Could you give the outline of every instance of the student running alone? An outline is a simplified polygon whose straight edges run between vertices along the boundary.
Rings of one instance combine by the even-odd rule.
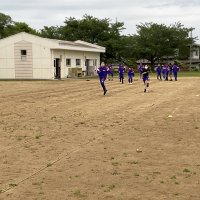
[[[97,70],[98,76],[99,74],[100,83],[103,89],[104,93],[104,96],[106,94],[107,90],[105,86],[105,83],[104,83],[106,79],[108,70],[105,65],[103,61],[101,64],[101,65]]]
[[[147,87],[149,87],[149,74],[150,70],[148,66],[146,64],[145,67],[143,69],[142,73],[142,77],[144,84],[144,88],[145,86],[144,91],[145,93],[147,91]]]

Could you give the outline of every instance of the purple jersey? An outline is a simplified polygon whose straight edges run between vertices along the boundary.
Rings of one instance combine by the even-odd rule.
[[[150,69],[148,68],[143,68],[142,73],[142,78],[144,82],[148,80],[149,80],[149,75]]]
[[[120,64],[118,71],[120,75],[123,75],[125,71],[125,67],[121,65]]]
[[[161,74],[162,68],[161,70],[161,66],[157,66],[156,69],[157,74]]]
[[[132,68],[129,68],[128,71],[128,76],[134,76],[134,72]]]
[[[106,80],[107,74],[107,70],[106,66],[100,66],[97,70],[97,72],[99,76],[100,79],[102,79]]]
[[[173,68],[173,72],[176,73],[179,71],[179,67],[176,65],[174,65]]]

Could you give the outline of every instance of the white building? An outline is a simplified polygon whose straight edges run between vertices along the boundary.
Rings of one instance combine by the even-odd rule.
[[[69,75],[74,76],[82,75],[83,72],[86,75],[93,75],[95,71],[96,67],[100,65],[100,53],[105,52],[105,48],[100,46],[85,42],[79,40],[74,42],[58,40],[44,38],[23,32],[17,34],[0,40],[0,79],[54,79],[65,78],[69,76]]]
[[[194,59],[200,59],[200,50],[199,52],[200,48],[200,45],[198,44],[194,44],[191,48],[191,58]]]

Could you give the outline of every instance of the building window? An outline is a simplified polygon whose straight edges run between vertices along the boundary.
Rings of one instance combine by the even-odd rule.
[[[27,50],[21,50],[21,60],[26,60],[27,54]]]
[[[71,59],[68,59],[67,57],[66,62],[66,66],[69,66],[67,67],[71,66]]]
[[[80,66],[81,64],[81,59],[76,59],[76,66]]]

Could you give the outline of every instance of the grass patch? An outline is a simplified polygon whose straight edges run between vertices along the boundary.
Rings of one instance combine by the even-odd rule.
[[[170,178],[172,179],[176,179],[176,176],[175,175]]]
[[[200,77],[200,71],[190,71],[186,72],[180,72],[178,73],[178,77]]]
[[[115,169],[114,172],[110,173],[113,175],[118,175],[119,174]]]
[[[118,166],[120,164],[117,162],[112,162],[113,167],[114,166]]]
[[[190,172],[190,170],[186,168],[183,170],[183,172],[188,173]]]
[[[38,135],[34,137],[36,138],[34,139],[39,139],[44,135]]]
[[[161,184],[164,184],[164,181],[160,181]]]
[[[52,163],[48,163],[47,166],[48,167],[52,166]]]
[[[32,185],[39,186],[41,185],[41,182],[33,182]]]
[[[129,155],[127,153],[123,153],[123,156],[126,157]]]
[[[138,162],[136,161],[131,161],[127,163],[131,164],[138,164]]]
[[[138,173],[134,173],[134,176],[139,177],[139,174]]]
[[[12,187],[16,187],[18,185],[14,183],[10,183],[9,186]]]
[[[39,194],[40,195],[44,195],[44,192],[40,191]]]
[[[109,192],[115,188],[115,185],[111,185],[107,187],[104,191],[105,192]]]
[[[20,141],[22,140],[22,137],[18,137],[17,140]]]
[[[81,194],[81,191],[79,190],[77,190],[73,192],[74,197],[81,198],[81,197],[85,197],[85,195]]]

